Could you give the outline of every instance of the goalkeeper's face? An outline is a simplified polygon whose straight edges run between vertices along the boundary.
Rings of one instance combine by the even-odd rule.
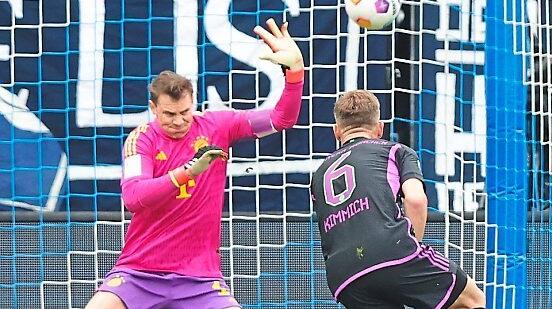
[[[157,104],[150,100],[150,107],[163,130],[172,138],[183,138],[188,131],[193,121],[193,101],[191,95],[187,94],[183,95],[177,100],[173,100],[168,94],[161,94],[157,99]]]

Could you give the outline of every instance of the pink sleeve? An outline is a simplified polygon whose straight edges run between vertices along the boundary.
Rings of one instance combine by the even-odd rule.
[[[284,90],[280,99],[270,114],[270,119],[275,129],[279,131],[293,127],[296,123],[300,112],[302,91],[303,87],[303,81],[296,83],[292,83],[286,82]]]
[[[123,150],[123,176],[121,181],[122,197],[125,207],[132,212],[137,212],[144,208],[149,208],[154,207],[164,198],[168,195],[174,194],[179,190],[172,182],[168,174],[153,179],[153,146],[151,141],[145,132],[139,132],[139,127],[130,134],[125,143]]]
[[[222,122],[230,127],[228,127],[230,135],[230,144],[238,140],[245,138],[258,138],[293,127],[296,123],[299,115],[301,104],[301,98],[303,86],[303,81],[295,83],[286,82],[282,95],[276,105],[273,109],[238,111],[234,111],[226,121]]]

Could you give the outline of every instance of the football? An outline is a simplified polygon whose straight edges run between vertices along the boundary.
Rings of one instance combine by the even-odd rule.
[[[345,10],[350,19],[362,27],[368,30],[379,30],[391,24],[399,13],[401,4],[399,0],[345,0]]]

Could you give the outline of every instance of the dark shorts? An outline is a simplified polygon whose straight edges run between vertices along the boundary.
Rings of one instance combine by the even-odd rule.
[[[162,308],[206,308],[219,309],[240,306],[234,298],[229,288],[223,279],[217,278],[208,278],[190,277],[172,273],[165,274],[144,272],[125,269],[123,270],[115,270],[108,273],[103,283],[98,289],[98,291],[105,291],[113,293],[121,299],[127,308],[131,309]]]
[[[363,276],[353,281],[342,290],[337,300],[349,309],[371,308],[386,309],[403,309],[405,304],[415,309],[436,308],[447,308],[454,303],[464,289],[467,283],[467,274],[455,264],[428,246],[422,244],[422,250],[417,257],[403,264],[379,269]]]

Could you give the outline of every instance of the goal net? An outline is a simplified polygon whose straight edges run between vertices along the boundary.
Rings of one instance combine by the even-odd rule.
[[[284,86],[280,68],[257,59],[262,45],[251,30],[269,18],[289,21],[290,32],[303,52],[307,70],[300,117],[294,129],[258,140],[241,142],[232,148],[225,198],[221,252],[224,276],[239,302],[246,308],[338,308],[326,285],[324,264],[308,188],[313,170],[338,146],[332,134],[333,104],[340,94],[351,89],[370,89],[380,98],[386,138],[404,143],[419,152],[431,209],[425,241],[458,263],[486,291],[489,308],[544,308],[552,305],[549,211],[550,197],[550,3],[544,0],[476,0],[402,1],[402,11],[389,29],[366,32],[347,19],[342,0],[298,0],[264,1],[196,0],[152,1],[0,0],[0,271],[0,308],[83,308],[118,257],[131,216],[121,204],[119,187],[121,148],[130,130],[149,120],[147,85],[157,73],[168,68],[193,79],[197,109],[262,109],[274,106]]]

